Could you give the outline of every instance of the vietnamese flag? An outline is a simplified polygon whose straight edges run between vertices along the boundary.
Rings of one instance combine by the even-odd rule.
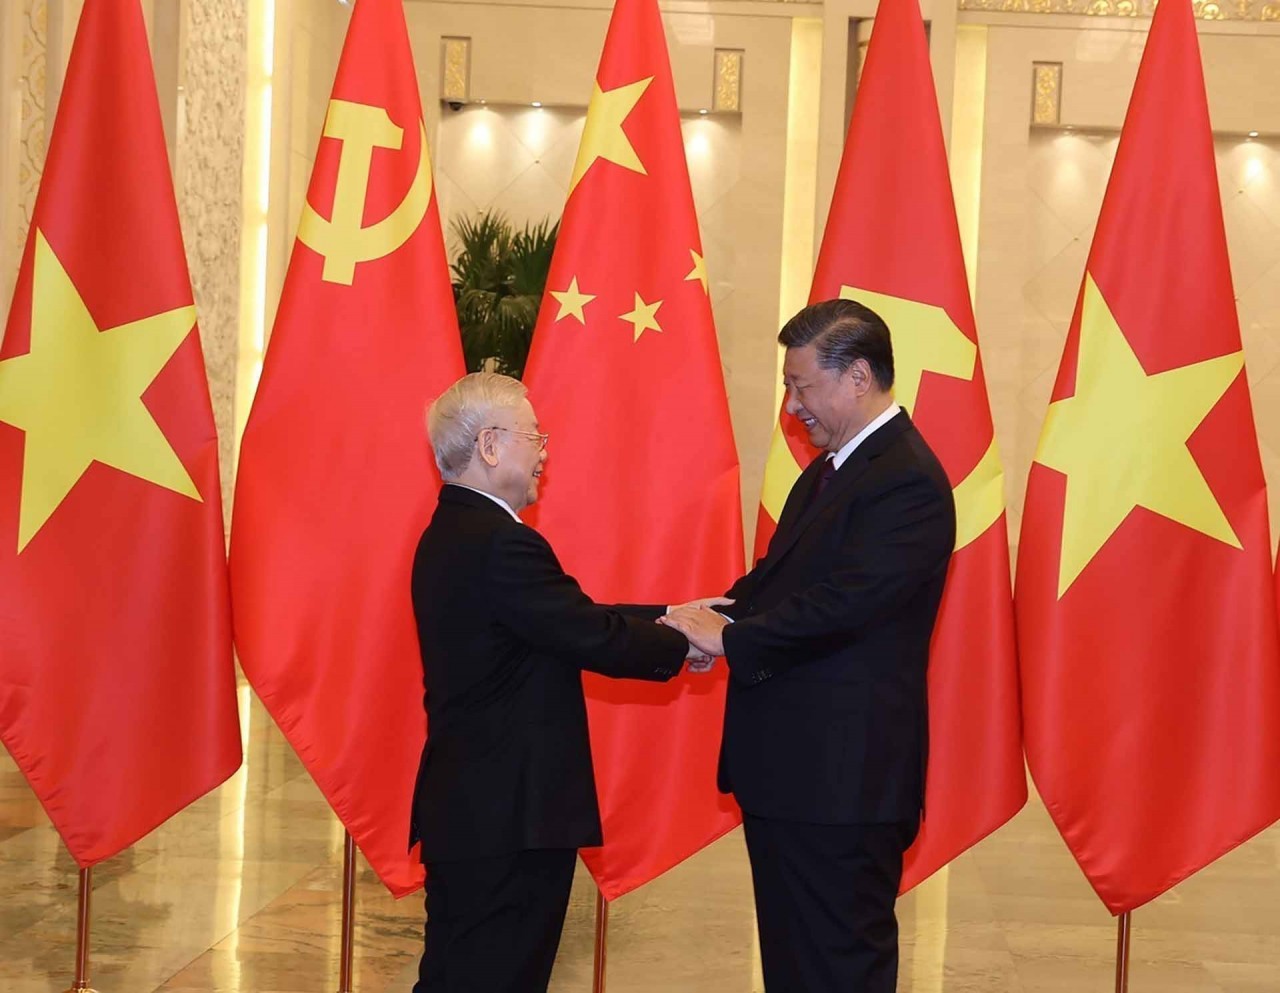
[[[656,0],[617,0],[603,51],[525,378],[541,423],[552,439],[542,498],[532,516],[571,574],[599,601],[669,603],[720,594],[742,573],[743,555],[738,467],[666,44]],[[605,846],[583,856],[605,898],[613,899],[647,882],[730,830],[741,820],[735,805],[715,787],[725,691],[726,670],[720,665],[712,674],[683,674],[666,685],[585,676]]]
[[[234,773],[241,760],[218,470],[218,446],[143,17],[137,0],[85,0],[0,355],[0,734],[78,864],[86,868],[119,852]]]
[[[1002,468],[997,450],[969,294],[924,26],[917,0],[880,0],[816,269],[810,302],[842,297],[855,299],[883,316],[891,331],[895,364],[894,399],[906,409],[940,460],[955,490],[957,541],[932,642],[928,675],[930,746],[923,825],[905,860],[902,887],[905,892],[1010,819],[1025,803],[1027,792],[1021,740],[1017,669]],[[787,432],[799,427],[793,418],[783,417]]]
[[[1027,489],[1016,589],[1027,755],[1037,786],[1059,830],[1097,893],[1114,914],[1149,901],[1271,824],[1280,814],[1280,674],[1266,499],[1228,262],[1208,111],[1191,4],[1185,0],[1166,0],[1157,8],[1137,78]]]
[[[245,673],[374,870],[395,895],[405,895],[422,883],[423,867],[407,847],[413,784],[426,733],[422,670],[410,596],[411,557],[434,506],[439,484],[424,426],[427,403],[465,373],[420,102],[401,0],[360,0],[352,15],[261,381],[244,434],[235,496],[231,548],[236,641]]]

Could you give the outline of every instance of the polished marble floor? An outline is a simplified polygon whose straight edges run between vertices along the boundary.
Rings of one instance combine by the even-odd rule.
[[[249,759],[234,779],[95,872],[91,979],[99,993],[330,993],[337,990],[342,832],[299,763],[246,688],[241,690]],[[1113,988],[1114,924],[1085,883],[1037,802],[1010,824],[901,901],[902,993],[1103,993]],[[1272,829],[1134,916],[1132,993],[1280,993],[1280,829]],[[754,943],[749,877],[740,832],[736,832],[611,908],[608,993],[756,993],[761,987]],[[0,992],[60,993],[70,985],[76,901],[76,869],[11,760],[0,752]],[[420,945],[420,898],[392,901],[366,868],[359,879],[355,985],[357,993],[409,993]],[[591,989],[594,899],[589,879],[580,872],[552,985],[554,993],[585,993]]]

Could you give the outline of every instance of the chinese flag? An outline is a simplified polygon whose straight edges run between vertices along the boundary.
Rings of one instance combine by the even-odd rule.
[[[738,468],[667,50],[657,0],[617,0],[606,39],[525,378],[540,420],[553,439],[543,493],[533,518],[573,575],[599,601],[668,603],[721,593],[741,574],[743,557]],[[605,845],[583,855],[603,894],[611,900],[657,876],[731,829],[741,820],[735,805],[715,788],[726,678],[722,665],[714,674],[682,675],[666,685],[585,676]]]
[[[420,102],[401,0],[360,0],[352,15],[261,380],[244,435],[235,497],[231,554],[236,642],[245,673],[372,867],[394,895],[405,895],[422,883],[422,866],[406,848],[413,784],[426,732],[422,671],[409,591],[413,549],[431,514],[439,484],[425,432],[426,405],[464,372]]]
[[[232,774],[241,762],[215,430],[144,23],[137,0],[89,0],[84,4],[0,355],[0,734],[79,865],[87,867],[121,851]]]
[[[892,333],[896,376],[894,397],[909,413],[941,461],[953,485],[957,511],[957,543],[933,639],[928,677],[930,746],[924,823],[905,860],[902,889],[911,888],[1011,818],[1025,803],[1027,792],[1022,755],[1009,557],[1002,488],[1003,474],[996,446],[967,283],[925,31],[917,0],[880,0],[810,296],[811,303],[843,296],[866,304],[885,319]],[[794,479],[813,456],[798,422],[782,414],[767,468],[760,517],[773,525]]]
[[[1017,574],[1017,610],[1028,760],[1039,791],[1076,860],[1107,907],[1118,914],[1147,902],[1269,825],[1280,815],[1280,675],[1265,491],[1234,304],[1206,98],[1191,7],[1187,0],[1160,3],[1142,59],[1028,486]]]

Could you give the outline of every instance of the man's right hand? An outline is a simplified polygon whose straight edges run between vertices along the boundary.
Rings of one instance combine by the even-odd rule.
[[[685,658],[688,663],[688,671],[694,673],[705,673],[711,670],[714,664],[714,658],[703,653],[690,644],[689,655]]]

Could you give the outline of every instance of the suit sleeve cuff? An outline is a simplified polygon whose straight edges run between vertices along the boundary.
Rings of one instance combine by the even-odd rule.
[[[747,633],[745,624],[729,624],[723,631],[723,644],[727,666],[733,679],[746,686],[754,686],[774,676],[773,671],[758,660],[740,635]]]

